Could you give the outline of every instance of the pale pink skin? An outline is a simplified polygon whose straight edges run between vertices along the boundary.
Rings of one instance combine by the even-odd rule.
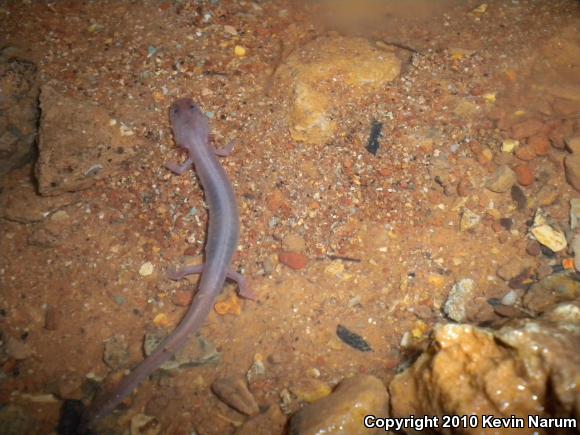
[[[87,427],[108,414],[121,402],[146,378],[185,344],[189,336],[200,329],[208,315],[217,296],[223,288],[226,277],[238,282],[240,294],[246,298],[255,299],[242,276],[230,269],[230,263],[238,245],[240,226],[238,209],[234,192],[225,172],[215,155],[227,155],[232,151],[233,143],[222,150],[215,150],[210,143],[210,129],[207,118],[190,99],[180,99],[173,103],[170,110],[170,117],[176,144],[188,151],[188,159],[182,164],[169,163],[165,166],[176,174],[182,174],[194,166],[203,188],[209,211],[209,218],[207,240],[205,248],[205,264],[181,269],[172,269],[167,272],[171,279],[180,279],[189,274],[202,273],[198,289],[189,309],[179,325],[158,347],[152,354],[143,361],[111,391],[97,398],[89,408],[83,417],[83,425]]]

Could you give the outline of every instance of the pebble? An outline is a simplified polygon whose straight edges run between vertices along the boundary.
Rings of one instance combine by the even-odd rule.
[[[512,199],[516,204],[518,212],[519,211],[523,211],[527,209],[528,205],[528,201],[526,196],[522,189],[517,185],[513,185],[510,191],[510,194]]]
[[[544,156],[550,153],[551,147],[550,138],[546,135],[541,133],[533,136],[528,139],[528,145],[532,147],[534,151],[537,156]]]
[[[516,173],[516,177],[519,184],[525,187],[531,185],[534,181],[534,174],[532,170],[529,165],[519,165],[514,168],[514,172]]]
[[[167,371],[175,371],[182,367],[200,366],[217,364],[221,358],[221,354],[213,344],[201,336],[195,336],[188,340],[186,345],[176,352],[173,358],[161,365],[160,368]],[[146,356],[149,356],[159,345],[168,334],[166,330],[162,329],[156,329],[146,333],[144,338],[143,349]]]
[[[509,281],[521,274],[525,269],[534,267],[535,265],[534,261],[530,259],[513,258],[498,268],[496,272],[499,277],[506,281]]]
[[[526,246],[526,251],[528,255],[536,257],[540,255],[541,253],[541,249],[540,245],[537,241],[533,240],[529,240]]]
[[[555,186],[549,184],[545,184],[547,185],[542,186],[536,195],[536,201],[539,206],[548,206],[553,204],[558,198],[560,194],[559,189]]]
[[[492,179],[488,181],[486,187],[490,190],[497,193],[502,193],[508,191],[517,180],[515,172],[506,165],[501,165],[503,166],[498,167]]]
[[[236,29],[236,28],[230,25],[224,25],[224,31],[229,34],[233,36],[239,35]]]
[[[258,353],[254,355],[253,362],[251,366],[248,370],[246,374],[246,378],[248,381],[248,383],[252,383],[253,381],[264,378],[266,374],[266,368],[263,361],[263,356]]]
[[[158,420],[154,417],[143,414],[136,414],[131,418],[130,425],[130,435],[155,435],[159,434],[161,430],[161,426]]]
[[[331,394],[332,388],[326,383],[318,379],[308,378],[303,378],[290,387],[291,392],[302,402],[313,403]]]
[[[501,303],[504,305],[511,306],[515,304],[519,296],[518,292],[514,290],[510,290],[509,292],[505,294],[501,300]]]
[[[536,153],[534,150],[534,148],[529,145],[524,145],[526,146],[519,147],[515,152],[516,157],[524,161],[530,161],[536,158]]]
[[[146,262],[142,264],[139,270],[139,274],[144,277],[152,275],[152,274],[154,270],[154,265],[150,262]]]
[[[123,335],[115,335],[107,340],[105,343],[103,360],[112,370],[118,370],[126,367],[129,361],[129,352],[127,343]]]
[[[501,148],[502,152],[507,153],[513,153],[519,146],[519,141],[514,139],[508,139],[510,138],[503,140]]]
[[[234,54],[238,57],[245,57],[247,53],[247,52],[246,48],[240,45],[236,45],[234,48]]]
[[[225,315],[229,314],[239,316],[242,311],[242,307],[240,298],[234,293],[230,293],[230,295],[226,297],[215,303],[214,310],[220,315]]]
[[[153,324],[158,327],[165,328],[167,328],[171,326],[171,322],[168,317],[165,313],[158,313],[153,319]]]
[[[192,291],[180,290],[176,290],[172,295],[172,303],[177,306],[184,307],[186,307],[190,305],[192,300],[193,300],[193,293]]]
[[[463,322],[466,317],[466,305],[473,297],[476,288],[475,283],[471,278],[465,278],[456,282],[453,286],[444,305],[444,312],[449,318],[457,322]]]
[[[260,410],[255,398],[249,390],[244,379],[218,378],[211,384],[211,389],[218,398],[231,407],[244,415],[251,416],[258,414]]]
[[[307,266],[308,262],[308,257],[303,254],[299,253],[291,252],[282,252],[278,254],[279,261],[283,264],[291,268],[291,269],[298,270],[303,269]]]
[[[536,119],[530,119],[514,124],[511,129],[513,138],[519,140],[532,136],[541,131],[543,127],[543,123]]]
[[[389,417],[389,396],[387,390],[380,379],[369,375],[358,375],[342,381],[332,394],[299,410],[291,419],[289,433],[296,435],[334,434],[352,434],[361,433],[361,416],[368,415],[375,415],[385,417]]]
[[[289,252],[300,253],[304,252],[306,248],[306,244],[304,238],[297,234],[291,233],[284,237],[282,241],[282,246],[284,250]]]
[[[560,231],[553,228],[547,224],[543,224],[532,227],[531,232],[538,242],[543,245],[555,252],[561,251],[567,247],[567,242],[564,234]]]
[[[465,208],[462,214],[460,222],[460,231],[467,231],[472,229],[478,226],[481,221],[481,216],[477,214],[466,208]]]
[[[466,197],[473,193],[474,189],[473,185],[469,179],[470,178],[464,177],[459,182],[457,186],[457,191],[458,195],[462,197]]]

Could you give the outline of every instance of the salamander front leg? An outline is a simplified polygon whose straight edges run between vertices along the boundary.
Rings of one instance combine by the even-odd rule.
[[[191,168],[193,164],[193,160],[189,157],[184,163],[180,165],[176,163],[172,162],[167,163],[166,162],[165,167],[172,172],[178,175],[181,175],[189,169]]]
[[[233,151],[235,145],[235,141],[231,141],[223,148],[217,149],[215,150],[215,154],[221,157],[225,157],[230,155]]]
[[[238,294],[245,299],[256,300],[256,296],[249,286],[245,278],[239,273],[229,269],[226,273],[226,278],[235,281],[238,285]],[[201,265],[186,266],[181,268],[174,266],[170,266],[167,270],[167,275],[170,280],[179,280],[188,275],[202,273],[204,265],[200,264]]]

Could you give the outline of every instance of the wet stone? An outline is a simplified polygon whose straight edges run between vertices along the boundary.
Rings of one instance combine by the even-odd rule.
[[[387,390],[381,381],[376,377],[367,375],[360,375],[342,381],[331,395],[303,408],[292,417],[290,424],[290,433],[294,435],[312,435],[324,433],[330,433],[338,435],[345,435],[359,433],[361,425],[360,418],[364,415],[373,415],[385,417],[389,415]],[[379,433],[379,429],[373,431],[369,429],[368,433]],[[384,429],[380,429],[380,433],[385,433]]]
[[[129,354],[128,345],[124,336],[122,335],[117,335],[108,339],[105,343],[104,355],[103,358],[105,363],[113,370],[118,370],[126,367],[129,361]]]
[[[201,336],[190,337],[184,347],[179,350],[166,362],[159,367],[166,371],[174,371],[185,368],[207,365],[216,365],[221,359],[221,354],[214,345]],[[167,331],[163,329],[157,329],[147,333],[144,340],[144,347],[145,355],[148,356],[153,352],[167,335]]]
[[[225,403],[234,409],[243,414],[250,416],[255,415],[259,413],[259,407],[254,397],[247,387],[245,380],[241,379],[223,378],[218,378],[211,385],[212,391]]]

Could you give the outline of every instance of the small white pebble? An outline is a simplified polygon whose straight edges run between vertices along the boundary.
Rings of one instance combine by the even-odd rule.
[[[149,276],[153,273],[154,269],[154,265],[150,262],[146,262],[141,266],[139,270],[139,274],[142,276]]]

